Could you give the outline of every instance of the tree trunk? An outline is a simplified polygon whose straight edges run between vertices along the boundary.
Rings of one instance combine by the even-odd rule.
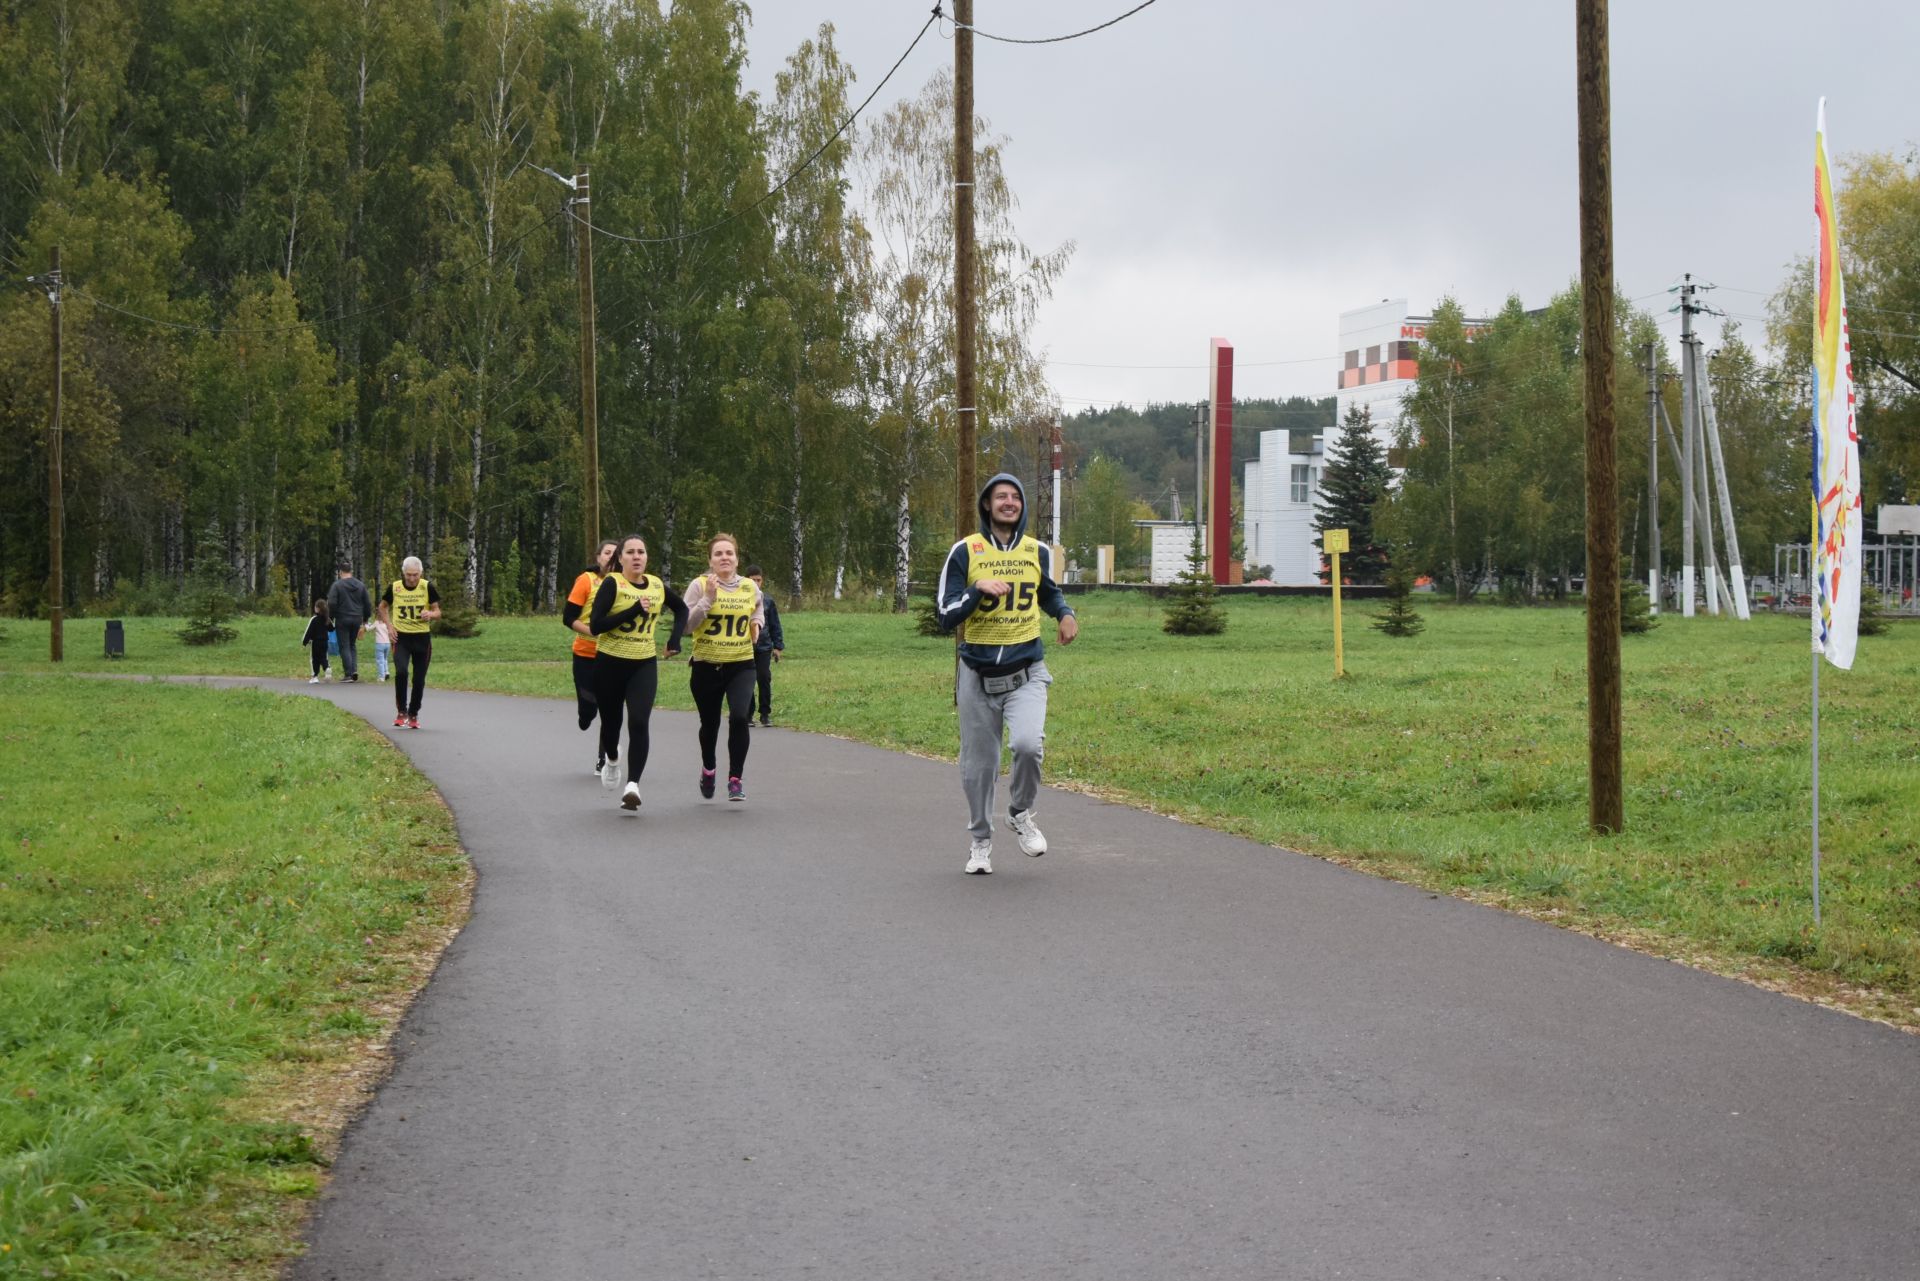
[[[844,516],[840,526],[837,558],[831,598],[837,601],[843,599],[849,534],[848,524]]]
[[[897,613],[905,613],[908,607],[911,550],[910,480],[902,479],[897,502],[895,536],[895,576],[893,610]]]

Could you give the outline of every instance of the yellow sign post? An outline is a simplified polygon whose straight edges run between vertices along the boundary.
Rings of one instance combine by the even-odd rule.
[[[1344,677],[1342,623],[1342,605],[1340,555],[1349,550],[1349,531],[1344,528],[1323,530],[1323,549],[1330,559],[1333,608],[1334,657],[1336,678]]]

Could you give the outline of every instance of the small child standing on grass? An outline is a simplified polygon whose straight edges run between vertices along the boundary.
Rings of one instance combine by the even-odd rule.
[[[374,640],[374,650],[378,682],[383,683],[387,680],[389,669],[389,658],[392,639],[391,627],[384,621],[376,618],[370,627]]]
[[[309,684],[317,684],[324,678],[331,678],[328,656],[331,623],[326,602],[322,597],[313,600],[313,610],[301,643],[309,647],[311,658],[311,673]]]

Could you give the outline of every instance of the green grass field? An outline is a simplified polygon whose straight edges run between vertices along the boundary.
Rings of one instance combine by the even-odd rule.
[[[1823,928],[1813,928],[1810,897],[1809,654],[1804,618],[1665,619],[1653,634],[1624,640],[1627,832],[1604,840],[1587,835],[1584,615],[1573,609],[1521,610],[1422,603],[1428,629],[1415,639],[1388,639],[1365,625],[1375,606],[1346,610],[1347,680],[1332,680],[1330,606],[1306,599],[1234,600],[1226,636],[1172,639],[1159,631],[1159,607],[1136,596],[1077,597],[1084,630],[1076,646],[1049,650],[1056,681],[1049,726],[1048,779],[1414,882],[1525,910],[1660,952],[1792,987],[1911,1025],[1920,1024],[1920,626],[1862,639],[1854,671],[1823,670]],[[948,643],[915,636],[905,617],[814,610],[784,614],[790,657],[776,670],[776,711],[787,724],[943,757],[955,752]],[[556,697],[570,696],[565,634],[554,619],[488,619],[481,637],[437,643],[432,680],[442,686]],[[299,619],[247,619],[232,646],[194,651],[172,639],[173,620],[129,619],[127,671],[305,675]],[[45,670],[45,624],[8,623],[0,670]],[[70,668],[101,671],[99,621],[69,625]],[[684,679],[662,679],[662,706],[689,707]],[[929,807],[957,807],[957,793],[928,798]]]
[[[341,1123],[386,1031],[464,913],[469,873],[445,808],[399,753],[359,721],[317,701],[257,692],[0,675],[0,1232],[0,1277],[125,1278],[271,1277],[294,1248],[307,1203],[324,1176],[325,1144]],[[11,625],[6,667],[15,667],[21,626]]]

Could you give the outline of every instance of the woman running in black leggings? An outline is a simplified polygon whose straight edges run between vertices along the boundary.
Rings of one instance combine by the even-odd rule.
[[[759,590],[752,580],[738,576],[738,544],[731,534],[719,533],[709,543],[710,572],[693,580],[688,589],[689,626],[694,632],[690,685],[700,719],[699,738],[702,756],[700,795],[711,799],[715,792],[717,743],[722,699],[726,702],[729,721],[727,794],[730,801],[744,801],[743,772],[748,749],[750,709],[756,674],[752,648],[765,619]]]
[[[623,719],[628,727],[627,780],[619,802],[624,809],[637,810],[641,804],[640,780],[650,748],[650,718],[658,686],[656,629],[663,603],[674,615],[674,624],[663,649],[668,658],[677,653],[688,619],[688,605],[658,577],[646,573],[648,555],[644,538],[633,534],[620,541],[615,572],[608,574],[594,594],[589,626],[598,646],[592,666],[600,723],[600,746],[604,759],[602,782],[609,790],[620,786],[619,735]]]

